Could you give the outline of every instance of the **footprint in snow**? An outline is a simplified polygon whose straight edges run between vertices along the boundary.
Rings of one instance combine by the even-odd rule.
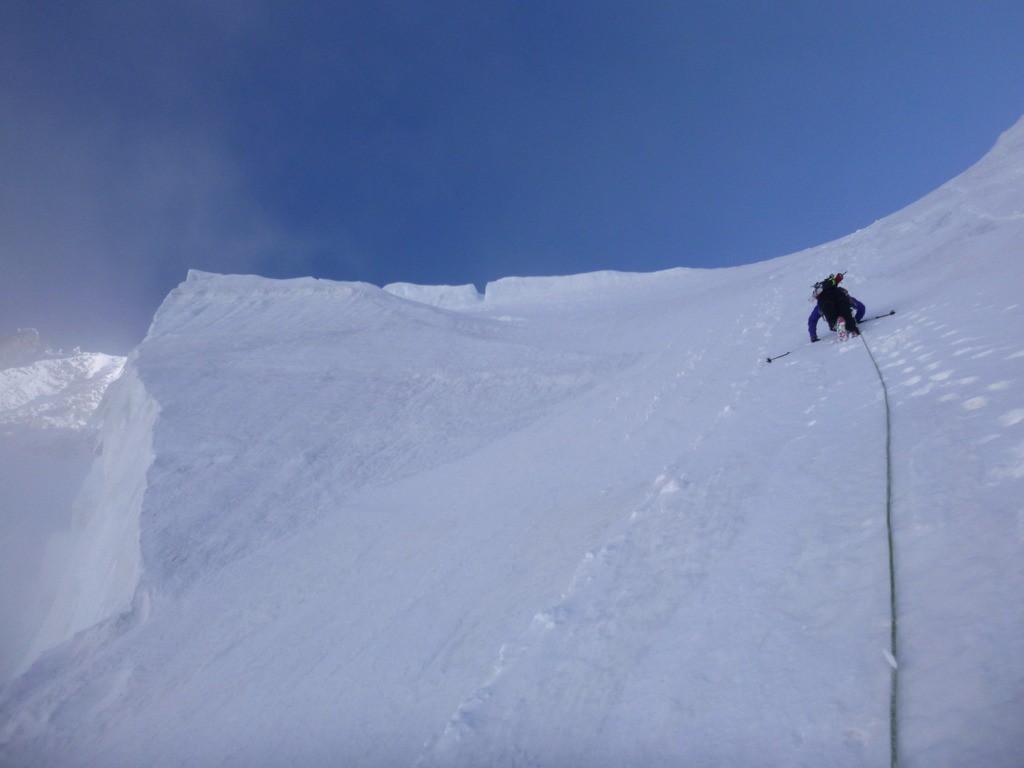
[[[1024,421],[1024,408],[1017,408],[1008,412],[999,418],[999,424],[1004,427],[1008,427],[1016,425]]]

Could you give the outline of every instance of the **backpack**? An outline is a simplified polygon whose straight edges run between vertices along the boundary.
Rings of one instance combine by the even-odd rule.
[[[831,274],[823,280],[815,283],[813,287],[813,294],[812,298],[817,298],[824,292],[837,289],[844,277],[844,273]],[[848,292],[845,289],[839,288],[842,293],[848,296]]]

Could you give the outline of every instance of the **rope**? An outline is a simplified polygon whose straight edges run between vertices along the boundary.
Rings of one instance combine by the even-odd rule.
[[[890,600],[890,660],[891,668],[890,717],[890,767],[894,768],[898,767],[898,665],[897,660],[898,636],[895,563],[892,506],[892,489],[893,481],[891,442],[891,411],[887,386],[881,370],[862,332],[861,338],[878,375],[883,391],[886,419],[886,438],[885,442],[886,464],[886,517],[888,544]]]

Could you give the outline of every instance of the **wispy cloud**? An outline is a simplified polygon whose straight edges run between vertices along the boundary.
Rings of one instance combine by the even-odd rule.
[[[0,329],[37,325],[55,345],[82,344],[122,352],[139,340],[161,296],[192,267],[225,272],[271,271],[278,260],[300,263],[325,245],[291,235],[257,196],[248,169],[239,162],[229,143],[228,119],[204,103],[201,108],[189,109],[188,83],[203,84],[197,72],[169,72],[175,62],[198,70],[202,63],[189,60],[187,52],[151,55],[136,50],[130,36],[117,44],[115,53],[101,50],[98,44],[120,31],[108,7],[105,17],[86,20],[83,34],[97,45],[54,54],[63,63],[41,63],[31,39],[21,41],[6,61],[14,75],[0,87],[0,169],[0,257],[4,265],[0,305]],[[143,96],[153,103],[140,112],[121,101],[142,87],[153,88]],[[40,39],[58,43],[60,26],[35,29]],[[241,35],[235,15],[211,19]],[[116,67],[134,65],[143,70],[127,74]],[[196,97],[208,103],[209,92]]]

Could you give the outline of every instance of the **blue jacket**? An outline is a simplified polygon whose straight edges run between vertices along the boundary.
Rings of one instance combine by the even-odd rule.
[[[815,306],[808,319],[808,331],[812,340],[817,338],[816,327],[821,315],[820,309]],[[855,311],[855,320],[857,323],[861,322],[865,314],[865,305],[852,296],[848,296],[851,306]]]

